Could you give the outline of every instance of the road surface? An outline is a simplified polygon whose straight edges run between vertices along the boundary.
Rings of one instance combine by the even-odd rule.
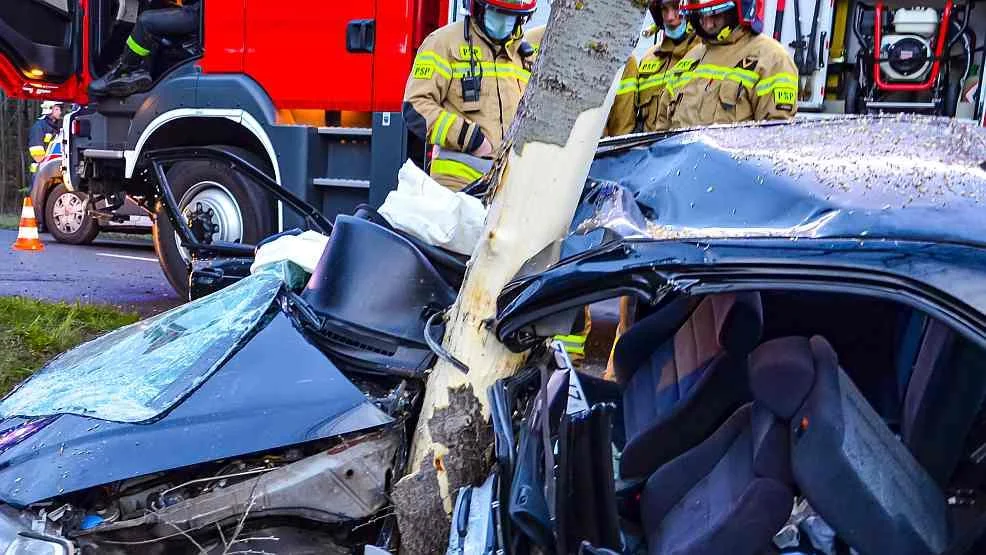
[[[151,243],[141,235],[126,241],[96,239],[92,245],[74,246],[57,243],[47,234],[41,234],[46,249],[41,252],[16,252],[9,249],[16,238],[17,231],[0,230],[0,296],[24,296],[41,299],[113,305],[124,309],[137,311],[143,316],[159,313],[181,303],[167,282],[157,261]]]

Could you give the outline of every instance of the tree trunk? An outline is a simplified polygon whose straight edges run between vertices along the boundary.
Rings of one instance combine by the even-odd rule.
[[[486,390],[496,381],[515,373],[524,357],[508,352],[496,339],[486,323],[494,315],[497,294],[525,261],[567,233],[615,94],[615,82],[635,43],[642,22],[646,0],[555,0],[534,72],[498,159],[484,236],[473,255],[461,290],[451,312],[443,347],[470,368],[467,374],[440,360],[429,376],[422,409],[412,443],[409,473],[395,485],[392,495],[399,524],[403,553],[432,555],[445,552],[454,497],[458,487],[480,482],[489,472],[493,444]]]

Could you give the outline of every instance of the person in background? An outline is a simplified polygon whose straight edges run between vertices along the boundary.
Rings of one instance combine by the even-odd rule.
[[[679,9],[703,41],[673,66],[667,78],[667,94],[662,97],[658,111],[658,129],[669,129],[758,120],[782,120],[794,118],[797,111],[798,89],[798,73],[792,58],[779,42],[762,33],[763,0],[698,0],[691,4],[682,5]]]
[[[127,40],[124,52],[114,67],[105,75],[89,84],[89,94],[95,96],[111,96],[124,97],[149,90],[152,84],[152,77],[150,73],[150,62],[163,37],[188,37],[196,35],[199,30],[201,0],[163,0],[166,7],[145,10],[141,12],[133,29]]]
[[[513,119],[528,82],[534,51],[524,42],[522,26],[536,10],[537,0],[469,0],[468,14],[463,20],[444,26],[427,36],[418,50],[405,88],[403,114],[409,130],[432,146],[431,176],[442,185],[457,191],[479,178],[492,167],[492,157],[499,147]]]
[[[28,149],[31,160],[30,169],[31,179],[33,183],[33,175],[38,171],[38,165],[44,157],[49,144],[58,134],[61,129],[62,105],[54,101],[44,101],[41,105],[41,117],[36,120],[29,130],[28,141]]]
[[[700,43],[700,39],[679,11],[679,0],[651,0],[649,10],[655,22],[660,22],[662,32],[659,34],[654,30],[655,44],[642,56],[638,70],[638,107],[642,130],[649,132],[666,130],[667,118],[658,118],[658,110],[663,97],[667,92],[667,76],[672,68],[694,47]]]

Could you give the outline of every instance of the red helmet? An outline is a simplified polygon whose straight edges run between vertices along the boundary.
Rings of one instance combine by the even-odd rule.
[[[529,16],[533,14],[536,9],[537,4],[537,0],[465,0],[466,8],[472,14],[472,8],[471,4],[476,3],[483,7],[490,7],[503,12],[515,14],[521,16]]]
[[[757,33],[761,33],[763,29],[764,9],[764,0],[693,0],[680,6],[681,14],[687,17],[693,15],[712,15],[725,12],[731,9],[737,9],[738,20],[740,25],[748,28]]]

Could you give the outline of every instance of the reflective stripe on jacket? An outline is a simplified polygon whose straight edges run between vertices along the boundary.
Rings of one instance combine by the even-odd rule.
[[[667,94],[660,102],[657,125],[665,125],[669,128],[687,127],[755,120],[790,119],[797,113],[798,73],[792,59],[783,46],[771,37],[763,34],[754,34],[744,28],[738,28],[723,40],[700,44],[685,55],[671,70],[667,78]]]
[[[469,23],[469,41],[466,36],[466,22],[460,21],[436,30],[425,39],[418,51],[405,89],[403,111],[409,129],[422,139],[447,151],[472,152],[482,144],[484,137],[497,151],[514,116],[530,76],[531,60],[522,58],[518,51],[522,39],[519,35],[502,46],[489,41],[474,23]],[[465,176],[476,174],[463,170],[461,161],[434,160],[429,173],[445,186],[458,190],[472,181]],[[467,101],[465,95],[470,75],[479,84],[477,99]]]
[[[30,168],[32,173],[36,173],[37,165],[45,155],[47,147],[59,131],[59,127],[45,115],[34,122],[29,130],[28,139],[28,151],[33,163]]]
[[[637,121],[638,67],[636,58],[631,54],[624,68],[604,131],[604,136],[617,136],[632,133],[635,129]]]
[[[701,42],[697,35],[691,32],[678,43],[666,37],[660,44],[651,47],[642,58],[638,67],[638,104],[642,130],[648,132],[665,130],[667,123],[666,117],[661,124],[658,116],[659,106],[663,96],[667,95],[667,78],[669,70],[693,48]]]

